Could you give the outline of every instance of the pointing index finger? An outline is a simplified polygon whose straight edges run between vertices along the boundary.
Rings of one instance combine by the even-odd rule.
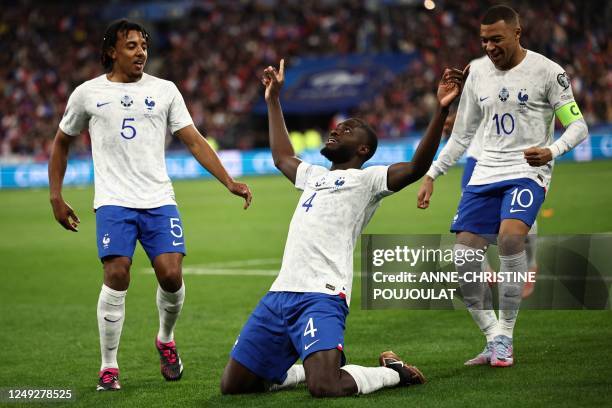
[[[280,61],[279,73],[281,78],[284,78],[284,69],[285,61],[286,60],[282,59]]]

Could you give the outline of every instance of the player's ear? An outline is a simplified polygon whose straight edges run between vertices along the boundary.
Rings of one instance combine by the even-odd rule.
[[[360,156],[366,156],[369,154],[370,150],[370,146],[369,146],[365,144],[361,144],[359,148],[358,147],[358,152]]]
[[[520,26],[521,25],[517,25],[517,27],[515,29],[515,37],[517,41],[520,40],[520,35],[521,37],[522,30]]]

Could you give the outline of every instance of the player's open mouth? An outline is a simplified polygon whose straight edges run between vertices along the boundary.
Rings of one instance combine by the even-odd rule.
[[[134,62],[134,65],[138,68],[142,69],[144,66],[144,62],[140,61],[136,61],[138,62]]]
[[[497,61],[502,57],[502,53],[489,53],[489,56],[492,60]]]
[[[333,137],[329,137],[326,143],[327,144],[335,144],[339,142]]]

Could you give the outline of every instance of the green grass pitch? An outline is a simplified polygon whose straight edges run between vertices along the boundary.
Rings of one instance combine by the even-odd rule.
[[[95,389],[99,359],[96,307],[103,272],[96,256],[92,188],[66,189],[65,196],[82,220],[79,233],[66,232],[53,220],[46,190],[0,191],[0,257],[1,261],[0,336],[2,347],[0,387],[70,388],[76,391],[76,401],[65,404],[73,407],[240,406],[409,406],[413,407],[502,406],[607,406],[612,382],[612,313],[605,311],[522,311],[517,322],[515,346],[517,365],[511,369],[465,368],[462,363],[482,348],[482,337],[466,311],[361,311],[359,284],[357,280],[346,332],[346,354],[351,363],[375,366],[380,351],[391,349],[422,369],[429,381],[425,386],[385,390],[366,396],[329,400],[313,400],[303,386],[291,391],[253,396],[223,397],[218,390],[219,379],[235,339],[251,310],[275,278],[270,274],[278,268],[289,223],[299,195],[282,177],[246,178],[254,193],[253,207],[243,212],[242,203],[213,181],[181,181],[174,184],[183,219],[188,250],[185,266],[189,271],[216,270],[218,275],[186,274],[186,303],[175,334],[186,370],[182,381],[168,384],[161,377],[154,343],[158,322],[155,300],[156,283],[140,246],[135,255],[131,283],[126,302],[126,318],[119,353],[123,390],[116,393],[97,393]],[[539,219],[541,234],[612,232],[610,177],[612,173],[612,162],[558,164],[545,208],[553,217]],[[424,211],[415,209],[416,184],[385,200],[366,231],[370,233],[445,233],[458,203],[460,168],[437,181],[431,209]],[[223,275],[226,269],[238,273]]]

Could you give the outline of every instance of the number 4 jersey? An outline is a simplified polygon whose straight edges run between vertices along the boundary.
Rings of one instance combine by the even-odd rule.
[[[349,303],[353,274],[353,251],[358,237],[373,215],[383,197],[393,193],[387,189],[387,166],[374,166],[363,169],[331,170],[302,162],[297,169],[295,185],[298,189],[303,191],[291,221],[280,272],[269,291],[302,292],[309,292],[344,295]]]
[[[511,179],[528,178],[533,180],[543,187],[548,188],[552,173],[553,161],[541,167],[530,167],[524,157],[524,151],[531,147],[549,147],[553,142],[555,113],[565,127],[582,116],[574,100],[568,76],[559,65],[539,54],[528,50],[525,58],[515,67],[506,71],[498,70],[488,58],[478,59],[472,66],[461,97],[452,136],[458,144],[466,147],[482,122],[483,130],[482,149],[469,185],[483,185]],[[428,173],[434,178],[446,170],[436,161]]]
[[[173,133],[193,123],[180,92],[173,83],[144,73],[139,81],[131,83],[110,82],[104,74],[77,87],[70,97],[59,128],[68,135],[76,136],[87,127],[91,136],[95,188],[94,209],[107,204],[131,208],[154,208],[175,203],[173,189],[165,166],[165,140],[168,128]]]

